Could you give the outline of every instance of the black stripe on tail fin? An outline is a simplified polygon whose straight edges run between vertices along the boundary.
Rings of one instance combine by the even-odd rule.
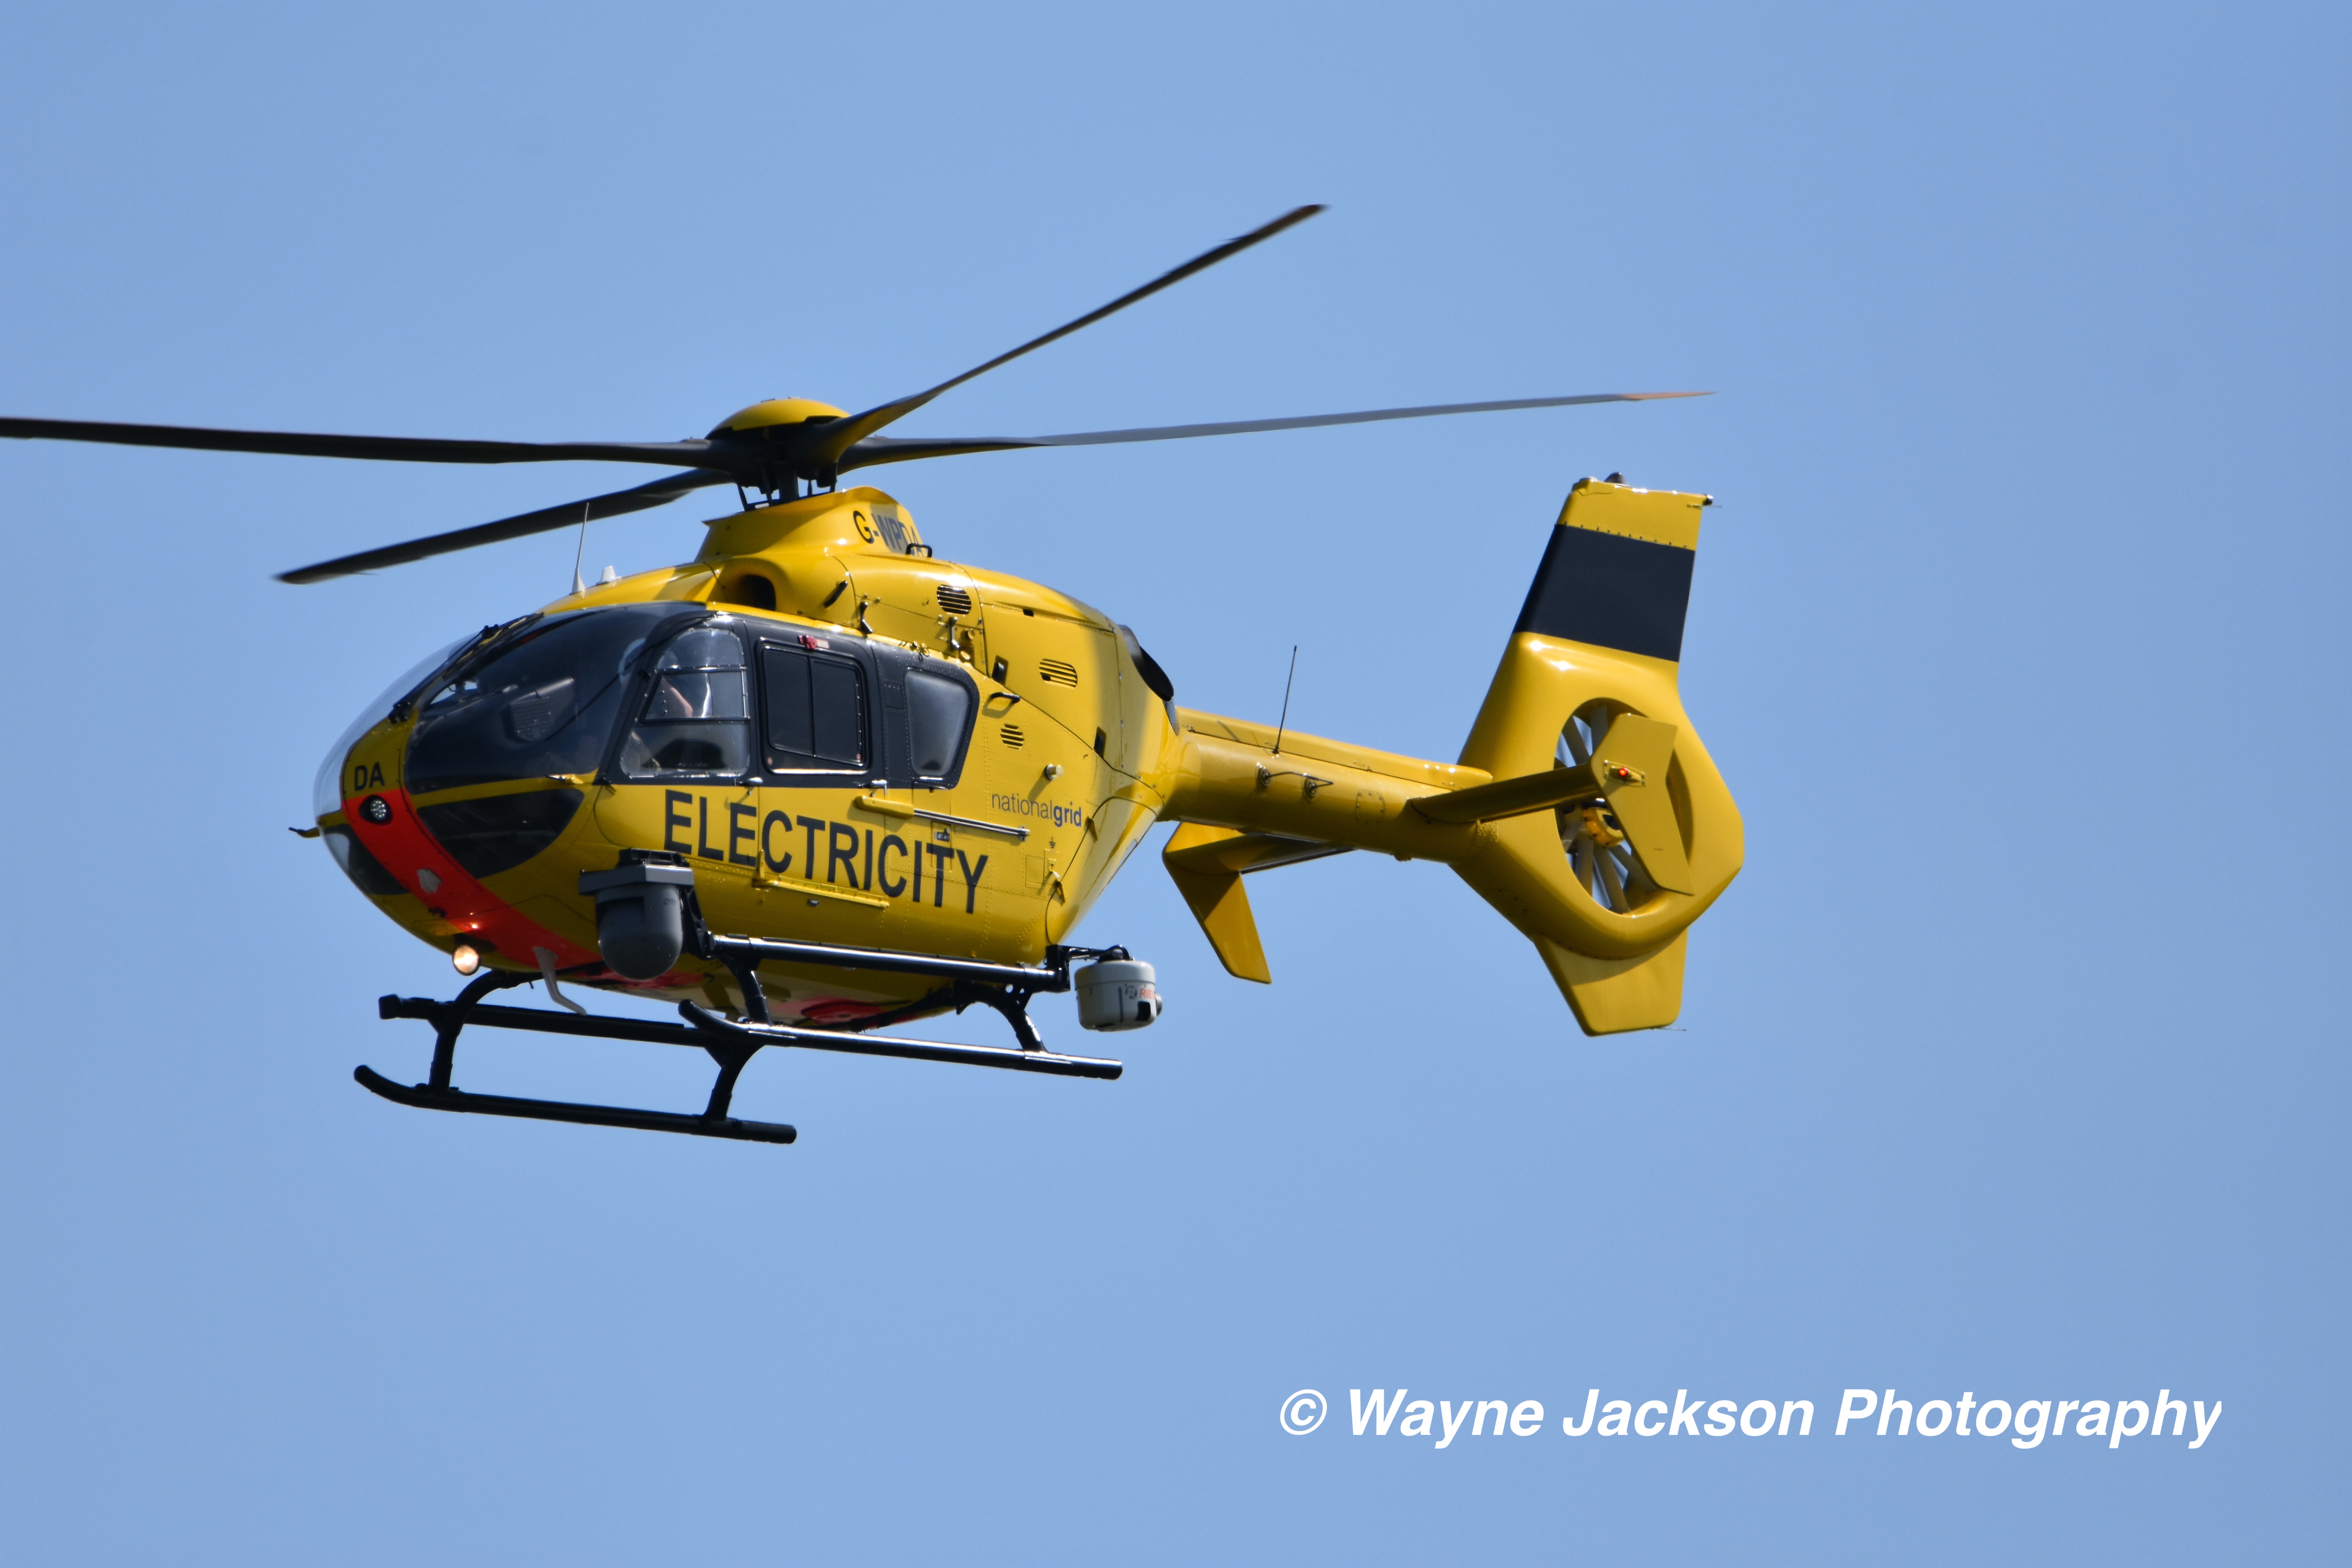
[[[1587,479],[1572,488],[1513,632],[1580,642],[1678,662],[1696,555],[1699,513],[1708,498],[1675,492],[1645,490]]]

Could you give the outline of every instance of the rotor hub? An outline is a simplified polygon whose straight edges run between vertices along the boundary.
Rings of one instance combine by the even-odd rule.
[[[740,434],[773,426],[827,422],[845,416],[845,410],[811,399],[790,397],[766,399],[739,410],[709,432],[709,437],[715,439],[730,434]]]

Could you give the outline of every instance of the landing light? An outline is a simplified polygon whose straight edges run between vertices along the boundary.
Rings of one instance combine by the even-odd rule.
[[[460,942],[452,950],[451,960],[455,969],[460,975],[471,975],[477,972],[482,963],[482,954],[469,943]]]

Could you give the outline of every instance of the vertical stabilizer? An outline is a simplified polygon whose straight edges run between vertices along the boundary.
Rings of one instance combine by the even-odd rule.
[[[1588,1034],[1663,1026],[1678,1016],[1687,928],[1737,875],[1745,850],[1738,811],[1680,702],[1678,665],[1705,497],[1586,479],[1571,489],[1461,761],[1502,780],[1559,769],[1593,769],[1607,795],[1484,824],[1479,853],[1456,863],[1465,879],[1532,940]]]

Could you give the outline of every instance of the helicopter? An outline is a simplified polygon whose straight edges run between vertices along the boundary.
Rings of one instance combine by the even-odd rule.
[[[881,432],[945,394],[1252,247],[1324,210],[1308,205],[1212,249],[1096,310],[930,388],[856,413],[803,397],[755,402],[693,441],[536,443],[299,434],[5,417],[0,437],[436,464],[611,460],[674,469],[644,485],[281,573],[307,584],[627,513],[732,484],[740,510],[713,521],[691,562],[600,581],[429,654],[357,715],[319,768],[310,828],[358,891],[467,978],[454,999],[383,996],[378,1014],[434,1027],[427,1080],[404,1085],[361,1065],[357,1082],[404,1106],[785,1144],[795,1128],[731,1115],[737,1080],[757,1051],[788,1047],[1115,1080],[1120,1061],[1048,1049],[1028,1010],[1035,995],[1076,991],[1081,1026],[1108,1033],[1150,1026],[1162,1011],[1155,971],[1122,948],[1070,942],[1087,911],[1157,824],[1176,824],[1160,858],[1215,955],[1233,976],[1271,983],[1244,878],[1352,850],[1445,863],[1530,941],[1586,1035],[1664,1027],[1679,1014],[1688,930],[1741,868],[1741,816],[1678,697],[1681,641],[1706,496],[1585,478],[1570,487],[1458,760],[1444,763],[1293,731],[1277,726],[1192,710],[1128,625],[1052,588],[939,556],[899,500],[842,476],[882,464],[1014,449],[1171,439],[1704,394],[1598,394],[1024,437],[898,437]],[[699,1048],[719,1071],[698,1114],[468,1092],[454,1085],[456,1043],[468,1025]],[[885,1030],[980,1005],[1005,1019],[1010,1047],[914,1039]],[[572,992],[674,1003],[680,1023],[590,1013]],[[501,1006],[488,996],[539,982],[556,1008]]]

